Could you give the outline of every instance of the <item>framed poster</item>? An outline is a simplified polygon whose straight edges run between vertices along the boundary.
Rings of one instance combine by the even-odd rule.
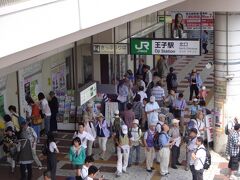
[[[51,73],[52,71],[52,90],[54,91],[61,90],[65,90],[66,88],[66,68],[65,63],[64,63],[60,65],[53,68],[52,67]]]

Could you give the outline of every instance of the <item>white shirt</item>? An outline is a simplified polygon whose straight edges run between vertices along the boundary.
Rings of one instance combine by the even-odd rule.
[[[160,108],[157,102],[153,102],[155,103],[147,103],[145,108],[145,112],[148,112],[154,110],[154,112],[151,112],[147,114],[148,122],[148,124],[154,123],[157,124],[158,120],[158,111]]]
[[[93,178],[89,177],[87,177],[87,180],[93,180]]]
[[[52,151],[52,153],[55,152],[56,148],[57,150],[57,146],[55,142],[51,142],[49,145],[49,149],[51,153]]]
[[[195,159],[194,164],[195,170],[199,170],[203,169],[203,164],[205,163],[206,157],[206,150],[204,150],[205,148],[204,145],[202,145],[198,147],[196,153],[196,161]],[[204,149],[200,149],[200,148],[204,148]]]
[[[79,131],[78,133],[76,132],[74,133],[73,140],[75,137],[79,137],[81,141],[81,144],[86,150],[87,146],[87,141],[89,140],[90,141],[94,141],[95,139],[92,135],[85,131],[83,131],[82,135]]]
[[[46,115],[47,116],[51,116],[51,111],[47,100],[45,99],[44,98],[41,102],[41,107],[42,113]]]
[[[87,179],[88,173],[88,167],[84,165],[83,166],[81,170],[81,176],[83,180]]]
[[[139,91],[138,93],[141,97],[140,101],[142,104],[143,106],[143,99],[146,98],[147,98],[147,94],[143,91]]]

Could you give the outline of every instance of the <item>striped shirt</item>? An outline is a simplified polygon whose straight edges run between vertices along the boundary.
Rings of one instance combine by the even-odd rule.
[[[165,98],[165,93],[163,88],[159,86],[156,86],[152,88],[152,90],[151,95],[154,96],[156,101],[160,101],[163,100],[164,96]]]

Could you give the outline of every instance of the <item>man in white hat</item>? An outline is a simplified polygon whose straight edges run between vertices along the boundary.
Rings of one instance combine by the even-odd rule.
[[[134,119],[132,125],[133,123],[131,130],[130,130],[132,137],[132,146],[130,150],[129,163],[129,168],[132,164],[132,159],[134,151],[136,150],[136,158],[135,165],[138,165],[139,164],[140,156],[140,145],[142,134],[142,132],[139,126],[139,121],[138,119]]]
[[[159,140],[160,148],[159,152],[160,156],[160,174],[163,176],[167,176],[169,173],[168,169],[170,157],[170,150],[175,142],[176,141],[172,140],[170,136],[168,135],[169,127],[167,124],[163,124],[162,127],[162,131],[159,136]]]
[[[151,125],[149,124],[153,123],[157,124],[158,120],[158,113],[160,110],[160,108],[158,104],[155,100],[155,97],[153,96],[150,97],[150,102],[146,104],[145,109],[145,111],[147,114],[148,125]]]
[[[156,124],[155,123],[151,123],[150,122],[148,131],[145,132],[144,137],[144,141],[146,157],[146,168],[147,172],[151,173],[152,171],[153,169],[154,171],[153,165],[153,161],[155,157],[154,141],[155,129]]]
[[[196,117],[197,112],[200,110],[201,110],[201,108],[199,104],[198,105],[198,100],[199,99],[195,98],[193,99],[193,103],[190,107],[190,109],[191,119],[195,119]]]
[[[112,122],[112,129],[113,135],[115,135],[121,131],[121,126],[125,124],[121,117],[119,115],[119,110],[116,110],[114,114],[114,116]]]
[[[180,145],[181,139],[179,127],[179,122],[181,122],[177,119],[173,119],[172,122],[172,126],[169,131],[169,135],[173,140],[174,138],[175,142],[172,147],[171,152],[172,150],[172,156],[171,160],[172,158],[171,166],[173,169],[177,169],[177,166],[175,165],[181,165],[178,160],[180,155]]]
[[[132,139],[131,133],[128,133],[128,127],[126,125],[122,125],[121,128],[121,132],[116,135],[115,138],[115,142],[117,146],[117,158],[118,156],[117,164],[117,168],[116,177],[120,177],[122,175],[122,171],[124,173],[127,173],[127,170],[129,155],[131,143],[131,137]]]

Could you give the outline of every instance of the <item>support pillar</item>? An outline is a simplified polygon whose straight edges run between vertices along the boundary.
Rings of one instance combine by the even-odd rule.
[[[240,115],[240,51],[240,13],[235,13],[219,12],[215,14],[215,56],[214,60],[215,68],[214,72],[215,74],[214,80],[215,84],[214,89],[214,103],[216,119],[215,120],[214,145],[214,150],[219,153],[225,153],[227,140],[227,136],[224,132],[225,127],[228,121],[233,118]]]

